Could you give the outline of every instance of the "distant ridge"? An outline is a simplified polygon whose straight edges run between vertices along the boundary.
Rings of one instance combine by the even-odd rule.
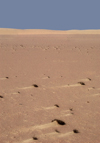
[[[100,29],[96,30],[95,29],[83,30],[63,30],[65,31],[61,30],[53,30],[39,29],[16,29],[4,28],[0,28],[0,35],[19,35],[34,34],[100,34]]]

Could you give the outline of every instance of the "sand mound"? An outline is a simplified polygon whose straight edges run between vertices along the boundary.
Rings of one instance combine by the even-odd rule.
[[[100,30],[66,30],[68,31],[64,30],[66,31],[58,30],[53,30],[39,29],[22,29],[24,30],[20,29],[14,29],[4,28],[0,28],[0,35],[14,35],[18,34],[16,35],[25,34],[100,34]]]

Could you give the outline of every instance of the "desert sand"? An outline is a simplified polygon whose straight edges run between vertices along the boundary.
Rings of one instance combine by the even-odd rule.
[[[62,31],[42,30],[28,30],[6,29],[0,29],[0,143],[100,143],[100,30],[81,30]]]

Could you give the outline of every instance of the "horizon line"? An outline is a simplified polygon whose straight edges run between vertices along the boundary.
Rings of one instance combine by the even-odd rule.
[[[76,29],[66,30],[58,30],[44,29],[21,29],[7,28],[0,28],[0,35],[6,35],[11,34],[9,35],[14,34],[15,35],[16,34],[18,35],[23,34],[100,34],[100,29],[88,29],[80,30]]]

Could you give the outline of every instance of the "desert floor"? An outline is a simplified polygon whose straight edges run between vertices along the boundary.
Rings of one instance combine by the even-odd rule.
[[[0,143],[100,143],[100,34],[36,34],[27,35],[0,35]]]

